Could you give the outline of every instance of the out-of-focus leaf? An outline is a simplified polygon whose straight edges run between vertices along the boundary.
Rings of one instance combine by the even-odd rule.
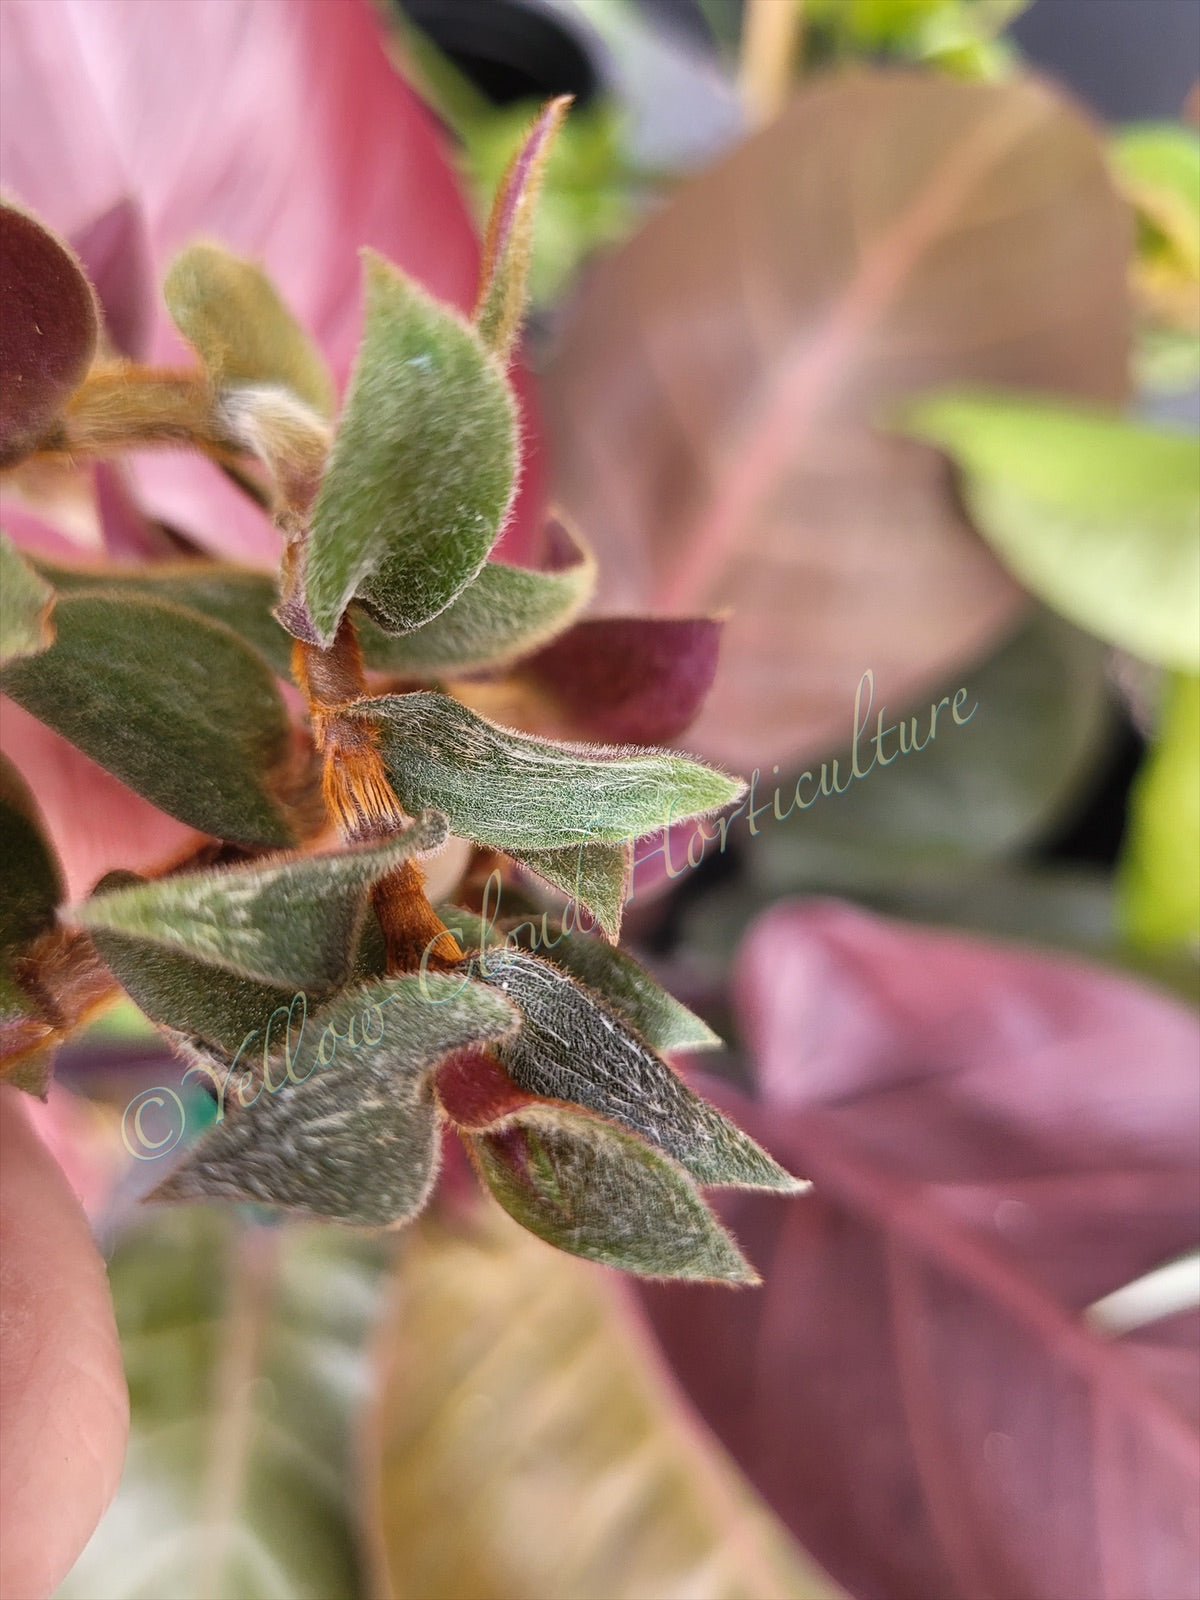
[[[347,712],[378,727],[388,775],[404,808],[412,813],[430,806],[447,814],[454,832],[502,850],[559,850],[587,842],[614,843],[641,835],[667,821],[714,811],[742,793],[741,783],[687,758],[667,752],[609,750],[549,742],[494,725],[448,697],[427,691],[357,701]]]
[[[187,1212],[158,1213],[121,1238],[108,1263],[131,1398],[131,1435],[121,1489],[58,1595],[61,1600],[134,1600],[140,1596],[204,1595],[205,1600],[238,1600],[270,1594],[280,1600],[358,1600],[365,1588],[354,1535],[352,1418],[366,1395],[367,1382],[360,1355],[375,1313],[383,1252],[376,1243],[332,1229],[242,1230],[232,1213],[191,1207]]]
[[[340,987],[349,977],[371,885],[409,857],[435,851],[447,840],[445,818],[429,813],[397,837],[382,843],[320,855],[278,858],[176,875],[103,892],[69,911],[69,919],[93,932],[100,929],[174,952],[260,983],[324,992]]]
[[[87,372],[97,344],[99,321],[94,294],[71,250],[38,220],[9,204],[0,204],[0,302],[5,307],[0,329],[0,466],[18,461],[56,417]]]
[[[287,712],[267,665],[227,628],[174,605],[140,596],[88,593],[61,597],[55,608],[55,645],[35,657],[11,663],[0,674],[0,689],[160,809],[208,833],[247,844],[282,846],[292,843],[292,828],[276,792],[290,754]]]
[[[1147,331],[1172,332],[1194,344],[1200,331],[1200,131],[1179,124],[1151,123],[1120,129],[1111,142],[1110,153],[1118,179],[1138,215],[1138,247],[1134,270],[1134,286],[1151,326]]]
[[[536,210],[549,154],[571,101],[569,96],[560,96],[545,105],[511,158],[495,196],[485,237],[480,290],[473,320],[485,345],[502,359],[506,359],[518,335],[528,296]]]
[[[322,416],[331,416],[335,405],[335,390],[323,358],[262,268],[208,241],[189,244],[173,261],[163,283],[163,294],[173,321],[200,357],[214,385],[219,388],[265,384],[282,386]]]
[[[329,463],[318,494],[306,548],[303,598],[316,640],[328,645],[348,602],[357,597],[389,632],[403,632],[420,626],[442,611],[479,571],[506,518],[514,483],[516,444],[514,400],[503,375],[471,329],[376,254],[366,256],[366,327]]]
[[[974,521],[1008,566],[1034,592],[1078,624],[1146,660],[1194,672],[1200,663],[1200,480],[1196,439],[1031,398],[991,395],[952,394],[923,401],[908,414],[905,428],[949,452],[963,470],[965,499]]]
[[[516,1024],[516,1014],[499,993],[455,977],[422,974],[382,980],[344,993],[306,1021],[298,1040],[289,1040],[251,1096],[243,1093],[154,1194],[154,1198],[251,1200],[317,1218],[370,1227],[389,1227],[417,1213],[427,1198],[435,1176],[438,1151],[436,1114],[430,1081],[431,1072],[450,1052],[502,1036]]]
[[[1169,945],[1200,947],[1200,678],[1176,675],[1168,683],[1156,739],[1131,796],[1128,832],[1119,869],[1121,886],[1120,915],[1125,931],[1137,944],[1151,948]]]
[[[758,1105],[722,1091],[722,1103],[815,1182],[811,1198],[788,1209],[741,1196],[720,1207],[766,1278],[762,1292],[736,1300],[702,1289],[644,1292],[666,1354],[703,1415],[796,1535],[851,1593],[967,1598],[987,1593],[1056,1600],[1065,1595],[1172,1600],[1195,1591],[1200,1564],[1200,1461],[1195,1424],[1133,1351],[1094,1334],[1080,1317],[1095,1301],[1195,1246],[1199,1096],[1195,1015],[1137,984],[1078,962],[885,921],[829,901],[779,904],[753,930],[739,965],[740,1014],[757,1062]]]
[[[615,940],[619,933],[623,910],[626,903],[631,869],[631,847],[626,843],[588,843],[564,848],[541,850],[521,850],[510,848],[509,852],[515,861],[565,895],[594,918],[608,939]]]
[[[6,537],[0,532],[0,663],[19,657],[37,654],[52,643],[55,631],[51,615],[55,594]]]
[[[736,1126],[690,1089],[683,1079],[638,1036],[617,1012],[554,965],[516,949],[483,954],[475,966],[480,979],[505,995],[523,1015],[522,1029],[496,1048],[496,1054],[515,1083],[528,1093],[578,1106],[619,1123],[678,1161],[697,1182],[798,1192],[807,1186],[786,1172]]]
[[[522,1227],[565,1252],[636,1274],[675,1279],[715,1280],[744,1285],[760,1281],[729,1235],[717,1223],[691,1178],[680,1167],[639,1139],[587,1114],[537,1105],[508,1117],[494,1129],[464,1135],[485,1184],[499,1203]]]
[[[921,447],[874,432],[873,424],[902,396],[943,383],[1008,383],[1116,403],[1127,391],[1129,220],[1091,125],[1047,88],[1036,83],[962,84],[916,74],[863,72],[815,80],[773,124],[679,191],[630,243],[596,265],[568,320],[547,389],[559,500],[598,541],[605,610],[694,612],[730,607],[715,686],[688,740],[697,751],[746,768],[811,758],[843,735],[846,689],[870,666],[898,704],[978,654],[1012,622],[1019,592],[965,523],[944,467]]]
[[[63,896],[62,877],[52,850],[43,835],[33,798],[12,765],[0,756],[0,858],[4,863],[4,892],[0,899],[0,1023],[28,1015],[33,1008],[15,979],[14,966],[31,942],[54,925],[56,912]]]

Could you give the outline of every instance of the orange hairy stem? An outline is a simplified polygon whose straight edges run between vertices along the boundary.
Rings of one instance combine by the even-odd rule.
[[[81,456],[109,455],[126,450],[158,446],[197,448],[221,464],[234,464],[246,451],[223,425],[216,410],[212,388],[203,374],[191,369],[172,371],[123,362],[98,365],[91,370],[49,432],[38,443],[33,454]]]
[[[342,838],[349,843],[386,839],[403,829],[409,821],[392,789],[378,748],[375,730],[363,719],[345,716],[346,707],[368,695],[361,651],[351,618],[344,616],[332,646],[327,651],[298,639],[293,648],[293,673],[308,702],[315,743],[322,757],[322,786],[326,804]],[[416,861],[403,862],[375,885],[372,901],[384,936],[389,973],[411,972],[420,968],[445,969],[464,959],[464,952],[434,911],[424,891],[424,877]]]

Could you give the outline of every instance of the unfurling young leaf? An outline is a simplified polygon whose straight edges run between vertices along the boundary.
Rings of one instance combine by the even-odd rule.
[[[555,966],[517,949],[483,955],[475,965],[481,980],[503,992],[525,1018],[520,1031],[497,1048],[497,1056],[518,1087],[540,1097],[579,1106],[620,1123],[679,1162],[698,1183],[800,1192],[807,1186],[784,1171],[765,1151],[700,1096],[623,1021],[621,1016]]]
[[[215,1198],[258,1201],[312,1217],[368,1227],[387,1227],[415,1215],[427,1198],[437,1170],[437,1117],[430,1080],[432,1070],[452,1051],[501,1037],[516,1024],[515,1012],[497,992],[459,977],[430,974],[388,979],[345,993],[306,1020],[301,1038],[290,1040],[282,1059],[267,1064],[265,1079],[200,1140],[180,1167],[155,1192],[154,1198],[176,1200]]]
[[[516,475],[516,405],[504,376],[472,329],[377,255],[366,252],[366,324],[332,454],[317,497],[304,556],[303,597],[313,642],[329,645],[348,602],[358,597],[387,631],[402,632],[419,627],[441,612],[478,573],[506,518]],[[294,621],[293,596],[285,596],[283,614]]]
[[[683,756],[668,751],[626,750],[555,743],[499,727],[442,694],[422,692],[361,700],[348,713],[378,726],[388,775],[404,808],[411,812],[430,806],[447,813],[453,832],[501,850],[529,851],[562,849],[586,842],[618,842],[637,837],[669,823],[715,810],[740,796],[745,785]]]
[[[434,852],[444,844],[448,834],[445,818],[430,812],[401,835],[382,843],[321,855],[279,858],[167,877],[99,894],[70,911],[69,918],[93,932],[100,929],[172,951],[263,984],[288,986],[322,994],[348,981],[371,885],[409,857]]]
[[[464,1135],[485,1183],[504,1209],[527,1230],[569,1253],[641,1275],[752,1284],[760,1280],[706,1205],[693,1180],[676,1164],[635,1137],[591,1116],[557,1107],[533,1107],[509,1117],[492,1130]]]
[[[95,352],[99,331],[99,317],[94,294],[75,256],[65,244],[33,217],[8,204],[0,204],[0,421],[0,468],[15,463],[31,448],[54,421],[87,372]]]
[[[278,792],[285,778],[290,736],[286,709],[267,665],[228,628],[167,603],[133,595],[90,592],[60,598],[54,612],[57,634],[54,644],[39,655],[10,663],[0,673],[0,687],[22,706],[159,808],[204,832],[244,844],[280,847],[293,843],[293,828]]]
[[[37,654],[53,643],[54,625],[51,616],[55,596],[53,591],[4,534],[0,531],[0,664],[15,658]]]

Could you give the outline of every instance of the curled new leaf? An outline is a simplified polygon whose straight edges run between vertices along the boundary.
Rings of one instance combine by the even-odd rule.
[[[10,205],[0,204],[0,349],[0,467],[17,461],[50,425],[84,377],[93,358],[100,328],[94,294],[75,256],[61,240],[26,213]]]
[[[298,595],[286,595],[281,613],[294,629],[327,646],[349,601],[357,597],[389,632],[403,632],[420,626],[442,611],[479,572],[507,514],[516,476],[515,404],[505,378],[472,329],[377,255],[366,253],[366,325],[334,447],[315,504],[304,560],[302,613]]]
[[[430,1083],[431,1070],[450,1052],[504,1035],[516,1021],[511,1007],[494,990],[454,977],[430,975],[387,979],[344,994],[303,1023],[298,1037],[289,1038],[283,1057],[267,1064],[263,1080],[199,1141],[185,1161],[155,1193],[155,1198],[252,1200],[316,1218],[370,1227],[391,1226],[416,1214],[427,1198],[435,1176],[438,1150],[436,1111]]]
[[[521,734],[493,724],[446,696],[422,692],[362,700],[349,713],[370,720],[379,730],[388,775],[404,808],[412,813],[429,805],[446,813],[455,833],[506,851],[559,850],[585,842],[613,843],[643,835],[668,823],[715,810],[741,795],[745,785],[675,753],[561,744]]]
[[[517,1113],[492,1130],[464,1135],[485,1183],[504,1209],[526,1229],[568,1253],[641,1275],[750,1284],[760,1281],[711,1212],[691,1179],[680,1167],[635,1137],[587,1115],[539,1105]]]
[[[446,819],[430,813],[402,834],[388,842],[328,854],[276,859],[171,876],[97,895],[69,912],[70,919],[93,931],[99,929],[167,949],[260,983],[329,992],[348,980],[371,885],[406,858],[438,849],[447,837]]]
[[[50,616],[54,601],[54,592],[1,531],[0,534],[0,663],[19,657],[33,655],[48,647],[54,636],[54,626]]]

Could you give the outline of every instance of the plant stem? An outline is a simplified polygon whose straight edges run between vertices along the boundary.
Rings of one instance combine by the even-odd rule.
[[[765,124],[778,114],[786,99],[803,27],[803,0],[747,0],[744,16],[741,57],[739,68],[739,85],[747,111],[755,125]]]

